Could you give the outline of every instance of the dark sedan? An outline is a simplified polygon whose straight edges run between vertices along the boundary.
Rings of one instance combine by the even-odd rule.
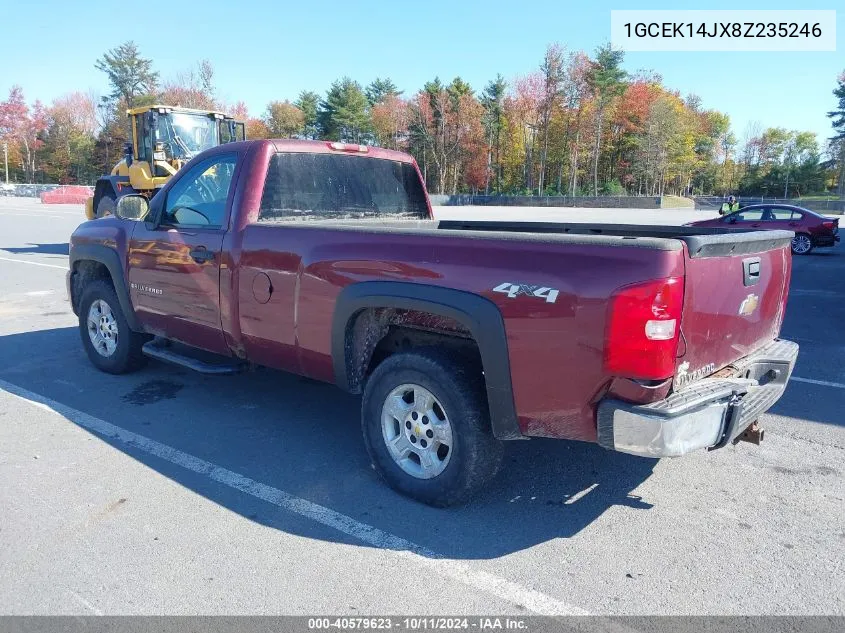
[[[791,205],[777,204],[756,204],[746,206],[739,210],[717,218],[689,223],[688,226],[719,227],[732,226],[765,230],[788,230],[796,233],[792,241],[792,252],[797,255],[804,255],[819,247],[832,247],[840,240],[838,223],[839,219],[826,217],[804,208]]]

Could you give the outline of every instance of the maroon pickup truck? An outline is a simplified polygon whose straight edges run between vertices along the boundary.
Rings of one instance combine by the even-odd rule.
[[[328,142],[259,140],[223,145],[198,155],[149,201],[137,195],[121,198],[114,216],[83,223],[71,237],[68,289],[90,361],[103,371],[120,374],[137,368],[149,357],[220,375],[262,365],[307,376],[362,395],[363,440],[376,470],[394,489],[431,505],[447,505],[464,500],[494,475],[502,458],[502,441],[539,436],[596,442],[607,449],[657,458],[763,437],[756,421],[783,393],[799,350],[795,343],[779,339],[791,273],[790,232],[654,226],[435,221],[417,165],[407,154],[369,147]]]

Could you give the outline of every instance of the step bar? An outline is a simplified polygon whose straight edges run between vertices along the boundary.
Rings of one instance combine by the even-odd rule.
[[[249,365],[243,362],[232,362],[229,358],[219,357],[226,362],[216,363],[210,363],[188,355],[180,353],[172,348],[167,341],[155,339],[148,342],[142,346],[142,353],[149,357],[160,361],[190,369],[199,373],[210,375],[229,375],[241,373],[247,370]]]

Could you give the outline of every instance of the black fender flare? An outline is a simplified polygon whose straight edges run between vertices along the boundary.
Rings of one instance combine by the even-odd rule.
[[[117,252],[101,244],[80,244],[72,247],[69,256],[69,266],[71,271],[75,273],[75,264],[80,261],[95,261],[104,265],[109,272],[122,310],[129,326],[134,331],[143,333],[143,329],[139,324],[130,300],[129,291],[122,266]],[[73,285],[71,282],[70,287],[72,292]]]
[[[503,318],[499,309],[492,301],[473,293],[430,285],[387,281],[372,281],[352,284],[344,288],[337,297],[333,318],[331,348],[335,382],[342,390],[351,391],[348,373],[347,344],[350,326],[359,312],[369,308],[389,308],[421,311],[453,319],[468,329],[479,348],[485,377],[487,396],[493,434],[498,439],[519,439],[523,437],[520,431],[514,403],[506,333]]]
[[[131,186],[128,177],[122,176],[109,175],[102,176],[96,181],[95,185],[93,206],[95,214],[100,200],[107,195],[114,198],[116,202],[119,198],[136,192]]]

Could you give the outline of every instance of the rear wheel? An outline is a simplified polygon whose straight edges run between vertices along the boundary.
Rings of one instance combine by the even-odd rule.
[[[104,195],[97,204],[96,213],[96,218],[100,218],[114,215],[116,206],[115,198],[108,195]]]
[[[470,364],[456,361],[443,352],[431,349],[392,355],[379,365],[368,380],[362,403],[362,422],[365,444],[375,469],[392,488],[423,503],[443,507],[463,502],[479,490],[495,475],[502,458],[503,446],[492,436],[485,392],[480,370],[474,371]]]
[[[116,374],[128,373],[142,367],[147,358],[141,352],[142,345],[150,338],[146,335],[134,332],[130,329],[121,308],[113,287],[104,280],[96,280],[88,284],[83,291],[79,308],[79,327],[83,346],[91,362],[99,369],[105,372]]]
[[[793,238],[791,244],[791,249],[794,255],[805,255],[811,252],[813,248],[812,240],[809,235],[802,233],[797,233]]]

